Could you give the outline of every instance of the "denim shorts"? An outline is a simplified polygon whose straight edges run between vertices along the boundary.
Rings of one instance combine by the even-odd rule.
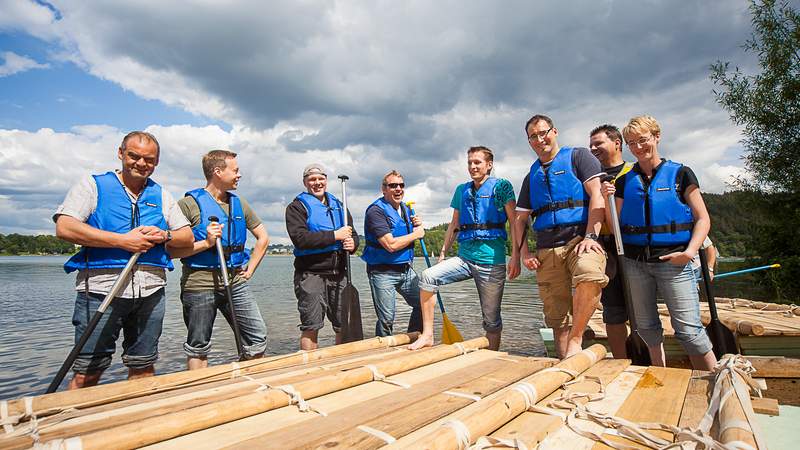
[[[448,259],[427,269],[421,274],[419,283],[420,289],[430,292],[436,292],[440,286],[473,278],[476,285],[482,312],[484,330],[488,332],[498,332],[502,331],[501,304],[506,277],[506,264],[477,264],[457,256]]]
[[[688,355],[701,355],[711,351],[712,345],[702,324],[699,308],[699,301],[695,273],[690,264],[678,266],[665,262],[645,262],[624,258],[625,275],[628,279],[639,334],[648,346],[656,346],[663,343],[663,329],[657,308],[656,297],[657,290],[661,294],[669,311],[671,323],[677,338]]]
[[[123,331],[122,360],[125,366],[132,369],[142,369],[152,366],[158,358],[158,341],[161,335],[165,308],[165,290],[161,288],[149,296],[138,298],[115,298],[109,305],[75,361],[72,370],[81,374],[102,372],[111,365],[112,357],[116,350],[116,342]],[[75,342],[77,343],[91,319],[104,299],[105,295],[81,291],[77,293],[72,322],[75,327]]]
[[[340,300],[344,289],[346,285],[343,274],[335,276],[322,275],[311,272],[301,271],[295,271],[294,278],[294,289],[297,300],[301,323],[299,327],[301,331],[315,331],[323,328],[325,316],[329,319],[335,332],[339,332],[341,328],[340,315]]]
[[[184,351],[188,357],[199,358],[207,357],[211,349],[211,337],[217,310],[221,311],[228,323],[232,323],[229,305],[224,287],[216,290],[186,291],[181,292],[181,299],[183,306],[183,318],[188,330],[187,339],[184,345]],[[231,286],[232,298],[245,356],[251,358],[261,355],[265,352],[267,346],[266,331],[266,326],[259,309],[249,290],[247,282],[240,282]],[[231,343],[230,347],[235,349],[235,344]]]
[[[410,265],[406,265],[402,270],[368,270],[368,275],[373,302],[376,312],[377,319],[375,331],[376,336],[390,336],[393,332],[393,323],[395,319],[396,307],[396,294],[400,294],[412,310],[407,330],[411,332],[416,331],[422,331],[422,319],[420,303],[419,280],[416,273]]]

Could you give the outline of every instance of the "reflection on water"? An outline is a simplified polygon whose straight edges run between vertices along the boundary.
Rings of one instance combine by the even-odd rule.
[[[42,393],[70,350],[74,339],[71,319],[74,302],[74,276],[65,274],[60,267],[67,257],[0,257],[0,306],[3,312],[0,317],[0,399]],[[266,257],[249,286],[258,302],[268,328],[268,352],[276,355],[298,350],[299,320],[292,284],[292,257]],[[532,356],[543,356],[545,351],[537,330],[542,326],[541,304],[532,276],[522,280],[507,283],[502,306],[504,329],[501,350]],[[170,274],[167,289],[167,311],[159,347],[160,359],[156,367],[159,373],[184,370],[185,358],[182,348],[186,335],[179,297],[179,268]],[[449,317],[466,339],[483,335],[481,314],[473,281],[466,281],[444,287],[442,293]],[[354,272],[353,282],[360,294],[365,337],[374,336],[375,315],[363,261],[351,257]],[[213,333],[210,364],[232,361],[235,357],[234,342],[231,330],[219,315]],[[103,382],[123,380],[127,371],[119,361],[119,350],[112,366],[103,377]],[[399,300],[395,330],[404,331],[411,309]],[[320,334],[320,346],[333,345],[333,332],[327,322]],[[438,337],[442,318],[436,309],[436,332]],[[424,269],[424,262],[417,260],[417,271]]]

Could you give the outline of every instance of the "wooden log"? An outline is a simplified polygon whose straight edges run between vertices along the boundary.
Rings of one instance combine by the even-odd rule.
[[[752,397],[751,395],[751,400],[753,411],[760,414],[764,414],[772,416],[779,416],[779,405],[778,400],[772,398],[758,397]]]
[[[740,441],[750,446],[755,449],[759,448],[756,442],[754,433],[752,429],[753,424],[749,422],[744,409],[752,409],[749,394],[744,398],[744,405],[734,391],[722,406],[718,413],[719,433],[718,440],[724,444]],[[718,377],[716,382],[721,383],[723,396],[724,393],[734,389],[732,377]],[[732,376],[739,383],[746,386],[744,379],[738,373],[732,372]],[[751,429],[745,429],[741,428],[743,424]]]
[[[473,443],[478,437],[487,435],[520,414],[527,409],[526,396],[521,390],[509,389],[495,399],[478,402],[480,410],[460,421],[469,436],[458,434],[454,428],[443,425],[438,427],[434,432],[423,437],[409,446],[411,448],[445,449],[457,449],[461,446],[460,439],[464,438]],[[536,398],[532,399],[534,403],[550,394],[573,377],[563,372],[542,372],[531,375],[523,380],[527,385],[533,387]],[[606,349],[602,345],[596,344],[554,366],[581,373],[606,356]],[[520,384],[516,386],[526,386]]]
[[[674,425],[678,424],[692,372],[690,370],[659,367],[649,367],[645,372],[633,391],[622,406],[617,412],[616,416],[635,422],[650,422]],[[635,443],[620,437],[606,434],[605,437],[610,440],[640,448],[645,448]],[[671,441],[673,437],[671,433],[663,431],[649,431],[654,435]],[[596,450],[612,448],[598,441],[592,448]]]
[[[216,402],[141,420],[135,423],[112,427],[71,438],[71,445],[79,445],[84,449],[96,449],[136,448],[260,413],[288,405],[293,397],[278,389],[267,389],[224,401]],[[443,345],[397,357],[392,360],[374,364],[379,373],[388,376],[460,355],[465,351],[488,347],[487,338],[483,337],[452,345]],[[373,381],[374,374],[370,368],[362,367],[299,383],[291,387],[304,399],[309,399],[333,392]]]
[[[756,370],[755,375],[759,377],[768,378],[800,378],[800,359],[796,358],[791,358],[771,356],[746,356],[745,358],[751,363]]]
[[[745,335],[754,335],[759,336],[764,334],[766,328],[762,324],[755,322],[748,318],[738,318],[723,314],[720,310],[719,318],[721,323],[732,332]],[[711,321],[710,313],[707,310],[701,309],[701,320],[704,325],[708,325]],[[666,309],[658,311],[663,320],[664,316],[669,317],[669,312]],[[674,331],[670,325],[671,334],[674,335]],[[665,336],[667,334],[665,325]]]
[[[547,444],[542,444],[542,448],[591,448],[593,442],[575,434],[565,426],[560,418],[554,416],[531,411],[526,411],[491,434],[491,437],[502,439],[517,439],[523,443],[529,448],[533,448],[542,441],[546,439]],[[580,375],[585,376],[598,376],[606,389],[606,396],[601,400],[591,404],[594,409],[614,413],[642,375],[632,371],[626,376],[621,376],[630,365],[630,360],[603,359]],[[597,383],[590,381],[569,385],[565,392],[598,392]],[[536,405],[548,407],[549,403],[563,394],[565,389],[558,389]],[[603,427],[598,427],[592,431],[601,432]],[[579,403],[585,403],[585,399],[579,399]]]
[[[231,373],[238,369],[243,374],[249,374],[271,369],[321,360],[328,358],[355,353],[366,350],[407,344],[416,339],[418,333],[409,333],[386,337],[381,337],[303,352],[257,359],[231,364],[227,364],[191,371],[186,371],[97,386],[70,391],[65,391],[33,397],[32,406],[34,414],[40,418],[71,408],[86,407],[126,399],[139,397],[193,383],[202,383],[216,381],[230,377]],[[8,402],[9,415],[25,414],[25,397]]]
[[[286,448],[364,449],[381,447],[387,443],[373,434],[363,431],[363,427],[379,430],[391,436],[401,436],[421,427],[443,415],[472,403],[473,400],[443,393],[447,391],[465,393],[471,395],[485,396],[554,363],[551,359],[542,360],[528,359],[520,360],[496,359],[456,372],[450,373],[430,380],[409,390],[399,391],[374,400],[349,407],[321,419],[315,419],[313,430],[304,422],[240,443],[230,448],[265,448],[276,442],[287,442]]]

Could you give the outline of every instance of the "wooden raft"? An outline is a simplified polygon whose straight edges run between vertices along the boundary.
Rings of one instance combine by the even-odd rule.
[[[717,298],[717,307],[720,321],[734,333],[741,355],[800,357],[800,308],[795,305],[787,305],[753,301],[735,298]],[[658,309],[665,337],[665,350],[668,357],[682,357],[684,353],[680,344],[674,337],[674,330],[670,322],[669,312],[664,304],[659,304]],[[605,344],[607,336],[601,310],[596,310],[589,323],[585,337],[589,341]],[[700,302],[701,319],[705,326],[711,321],[707,302]],[[548,353],[552,354],[550,349],[548,345]]]
[[[509,441],[531,448],[545,439],[559,448],[604,448],[602,443],[575,433],[553,410],[565,414],[578,405],[635,422],[656,422],[676,427],[696,427],[705,413],[713,380],[692,377],[691,370],[631,366],[629,361],[606,359],[606,349],[597,344],[564,361],[514,356],[483,349],[489,344],[484,338],[412,352],[404,348],[415,336],[400,335],[389,338],[377,338],[323,349],[137,380],[14,400],[5,403],[0,448],[138,448],[165,449],[274,448],[462,448],[477,443],[486,447]],[[715,419],[715,429],[724,429],[729,435],[721,438],[751,442],[757,448],[751,431],[740,429],[752,406],[733,397],[725,403],[729,411]],[[583,428],[611,440],[624,438],[603,434],[607,430],[596,423],[577,419]],[[674,433],[658,429],[650,433],[671,442]],[[733,429],[718,420],[736,425]]]

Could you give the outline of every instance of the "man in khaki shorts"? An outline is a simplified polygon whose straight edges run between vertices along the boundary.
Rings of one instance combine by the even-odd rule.
[[[538,157],[524,179],[517,204],[514,222],[515,231],[509,273],[515,276],[519,273],[520,257],[527,268],[536,271],[540,296],[544,306],[545,324],[553,329],[558,356],[564,359],[582,350],[582,334],[600,298],[601,290],[609,281],[605,274],[606,256],[598,238],[604,215],[604,201],[600,190],[602,173],[599,161],[586,148],[560,147],[557,142],[558,132],[549,116],[535,115],[526,124],[525,128],[530,145]],[[537,248],[535,255],[531,255],[524,238],[524,230],[531,215],[536,216],[532,227],[536,234]],[[574,317],[570,328],[570,311]]]

